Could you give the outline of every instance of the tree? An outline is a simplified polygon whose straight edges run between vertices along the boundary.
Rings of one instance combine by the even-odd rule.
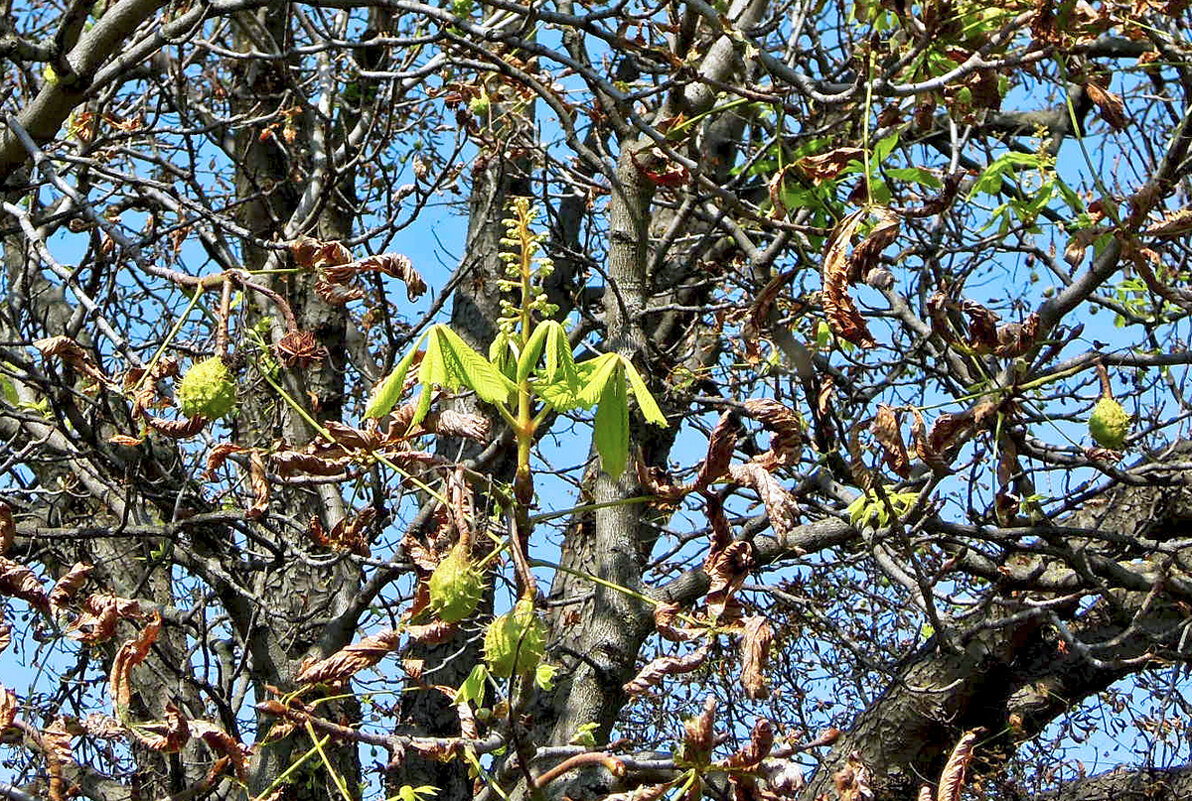
[[[1184,688],[1190,618],[1187,364],[1190,104],[1186,3],[791,2],[555,4],[126,0],[5,6],[0,52],[10,65],[0,143],[5,289],[0,325],[1,526],[3,797],[172,798],[728,798],[1186,798],[1190,793]],[[453,215],[468,221],[449,276],[400,253]],[[1138,751],[1120,771],[1089,776],[1077,759],[1129,734]]]

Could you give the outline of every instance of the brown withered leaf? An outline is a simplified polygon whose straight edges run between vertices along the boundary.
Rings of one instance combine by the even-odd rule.
[[[230,759],[237,777],[243,782],[248,782],[248,764],[253,755],[252,749],[237,740],[225,731],[212,723],[201,720],[188,721],[188,728],[191,736],[202,741],[213,752]]]
[[[371,555],[367,533],[378,512],[374,506],[363,507],[356,515],[342,517],[335,525],[330,532],[326,533],[317,518],[313,518],[308,534],[318,545],[342,552],[347,552],[366,557]]]
[[[426,624],[407,626],[406,632],[411,640],[426,645],[434,645],[445,641],[455,634],[457,624],[438,621]]]
[[[415,269],[410,259],[404,255],[392,253],[375,256],[371,256],[348,265],[362,271],[370,270],[380,272],[403,281],[406,285],[407,297],[412,302],[425,293],[427,286],[425,282]]]
[[[312,331],[292,330],[286,332],[273,347],[274,353],[281,365],[287,369],[298,368],[305,368],[324,359],[327,353],[326,349],[320,345]]]
[[[773,726],[767,718],[758,718],[753,726],[749,743],[726,760],[726,765],[731,768],[742,769],[752,768],[760,764],[769,754],[772,749],[774,740]]]
[[[351,461],[350,457],[342,453],[335,456],[325,456],[295,451],[281,451],[269,455],[277,474],[284,478],[289,478],[299,474],[305,474],[317,476],[333,476],[343,473]]]
[[[366,293],[364,289],[354,284],[338,284],[330,281],[322,276],[316,279],[314,288],[319,297],[327,304],[333,306],[342,306],[365,297]]]
[[[937,794],[936,801],[959,801],[964,785],[966,771],[973,757],[973,748],[976,741],[985,730],[978,728],[966,732],[957,743],[950,754],[940,777]]]
[[[1084,88],[1090,100],[1095,104],[1102,119],[1115,130],[1121,130],[1127,127],[1130,121],[1125,112],[1124,105],[1121,97],[1107,90],[1094,81],[1087,81]]]
[[[676,483],[673,476],[661,467],[646,464],[643,459],[634,459],[639,483],[644,493],[655,496],[658,504],[673,507],[689,493],[695,488],[689,485],[681,485]]]
[[[467,739],[479,739],[479,732],[476,721],[475,716],[469,703],[465,701],[455,704],[456,711],[460,726],[460,736]],[[442,688],[450,691],[448,696],[454,696],[455,690],[452,688]]]
[[[673,656],[661,657],[652,660],[644,666],[632,680],[624,685],[623,690],[631,697],[639,695],[661,682],[664,677],[689,673],[697,669],[707,661],[708,649],[706,643],[689,654],[677,657]]]
[[[126,733],[124,727],[115,719],[103,713],[91,712],[81,723],[87,736],[99,739],[112,740],[123,739]]]
[[[707,601],[709,613],[713,621],[726,622],[738,616],[740,610],[739,603],[733,597],[748,576],[755,563],[752,543],[747,541],[734,541],[721,550],[714,550],[710,552],[703,565],[703,571],[710,579]]]
[[[58,579],[49,595],[49,602],[52,608],[59,609],[69,602],[83,585],[94,568],[91,564],[80,562],[72,566],[68,572]]]
[[[1184,207],[1172,212],[1164,217],[1164,219],[1149,226],[1142,232],[1146,235],[1164,238],[1185,236],[1192,231],[1192,208]]]
[[[806,156],[795,162],[795,166],[809,179],[817,185],[826,180],[831,180],[835,178],[853,161],[861,161],[865,158],[864,149],[853,147],[840,147],[821,154]]]
[[[834,229],[826,244],[821,267],[823,289],[821,293],[821,301],[831,330],[837,335],[860,347],[874,347],[876,342],[848,293],[850,261],[848,257],[851,239],[866,215],[865,209],[859,209],[842,219]]]
[[[916,452],[925,462],[935,468],[947,470],[959,449],[975,432],[974,414],[971,409],[957,414],[946,413],[939,416],[932,425],[929,432],[923,440],[916,439]]]
[[[802,420],[797,412],[776,400],[768,398],[746,400],[744,404],[745,413],[763,425],[771,434],[770,447],[768,451],[756,456],[752,460],[768,470],[792,464],[796,461],[803,444]]]
[[[740,426],[736,416],[730,412],[724,412],[709,436],[708,451],[695,480],[693,489],[703,489],[726,474],[731,463]]]
[[[745,690],[746,696],[755,700],[769,698],[770,692],[765,675],[768,666],[770,649],[773,638],[773,632],[766,618],[761,615],[754,615],[743,619],[743,632],[740,646],[742,661],[740,681]]]
[[[187,718],[172,701],[165,704],[165,721],[160,723],[141,723],[128,729],[138,741],[148,749],[161,753],[176,753],[186,744],[190,735]]]
[[[869,209],[869,214],[876,216],[878,220],[861,242],[854,248],[849,259],[848,275],[850,283],[855,283],[863,279],[869,284],[869,274],[877,265],[882,251],[895,241],[901,229],[901,223],[898,217],[887,208],[877,207]]]
[[[0,653],[3,653],[11,643],[11,628],[7,622],[0,618]]]
[[[738,484],[750,487],[755,490],[766,509],[770,525],[775,535],[780,541],[784,540],[796,526],[799,508],[795,499],[763,464],[754,461],[742,464],[730,466],[729,479]]]
[[[491,425],[488,419],[482,416],[448,409],[431,411],[422,422],[421,427],[427,432],[449,437],[456,437],[469,439],[481,443],[487,443],[490,436]]]
[[[13,723],[18,706],[18,700],[14,692],[0,684],[0,733]]]
[[[125,642],[118,651],[113,661],[110,674],[110,693],[114,710],[119,719],[128,708],[132,692],[131,671],[146,658],[152,645],[156,640],[159,633],[162,621],[160,614],[154,609],[148,622],[133,639]]]
[[[0,555],[3,555],[13,545],[16,535],[16,528],[11,508],[7,503],[0,501]]]
[[[676,625],[677,617],[682,608],[678,604],[668,603],[659,603],[655,605],[653,614],[656,629],[661,636],[674,642],[682,642],[696,640],[707,634],[705,629],[695,629]]]
[[[961,310],[969,316],[969,329],[968,336],[969,344],[980,353],[992,353],[998,344],[997,331],[998,315],[981,304],[970,300],[964,300],[961,304]]]
[[[1103,235],[1108,229],[1101,226],[1090,226],[1078,230],[1072,233],[1065,248],[1064,259],[1071,267],[1078,267],[1084,259],[1087,250],[1099,236]]]
[[[40,731],[39,736],[40,744],[49,777],[48,794],[50,801],[66,801],[68,796],[67,785],[64,776],[64,767],[73,762],[71,740],[64,718],[59,714],[51,725]]]
[[[473,521],[477,519],[473,501],[473,493],[467,481],[462,467],[458,467],[446,475],[444,481],[444,486],[449,504],[449,511],[460,542],[472,543],[473,539]]]
[[[758,364],[762,359],[759,345],[763,332],[768,328],[771,310],[774,303],[785,287],[801,272],[796,268],[781,273],[770,279],[757,295],[752,304],[742,329],[741,334],[745,350],[745,359],[751,364]]]
[[[30,568],[0,555],[0,596],[7,596],[20,599],[41,610],[48,611],[49,607],[48,597],[40,581]]]
[[[89,645],[94,645],[108,640],[114,635],[117,622],[122,619],[139,618],[143,612],[138,601],[118,597],[108,591],[90,595],[82,604],[83,612],[67,627],[67,636]]]
[[[46,358],[55,357],[60,359],[79,373],[91,379],[102,386],[116,390],[120,390],[120,384],[109,378],[96,364],[89,353],[80,345],[72,339],[66,336],[58,336],[50,338],[38,340],[31,344]]]
[[[1002,357],[1016,358],[1025,354],[1037,344],[1040,322],[1040,316],[1036,313],[1032,313],[1021,323],[1009,323],[998,328],[997,333],[997,345],[995,349],[995,354]]]
[[[206,461],[206,469],[204,475],[208,480],[213,479],[216,471],[220,469],[231,455],[244,452],[248,449],[232,443],[218,443],[211,448]]]
[[[300,683],[336,683],[341,682],[363,669],[373,666],[400,646],[401,631],[391,629],[365,638],[342,649],[323,659],[313,660],[301,667],[294,679]]]
[[[870,430],[882,447],[884,460],[888,467],[898,475],[906,479],[910,474],[910,459],[901,435],[899,415],[893,408],[885,404],[879,404],[877,413],[870,425]]]
[[[1096,447],[1084,447],[1084,453],[1086,458],[1092,461],[1104,462],[1108,464],[1113,464],[1118,462],[1123,458],[1124,453],[1106,448]]]
[[[917,797],[917,801],[933,801],[934,794],[930,785],[924,784],[920,787]]]
[[[248,520],[259,520],[263,518],[268,508],[270,493],[270,487],[263,459],[259,453],[253,452],[249,458],[249,481],[254,497],[254,504],[244,512]]]
[[[302,238],[290,243],[290,249],[296,264],[299,268],[307,270],[330,266],[334,266],[348,263],[352,261],[351,254],[343,244],[337,241],[324,242],[310,238]]]
[[[170,420],[143,413],[141,418],[144,423],[158,433],[171,439],[185,439],[195,436],[202,431],[208,422],[206,418],[199,416]]]
[[[842,769],[833,775],[833,779],[838,801],[871,801],[874,797],[870,784],[870,773],[861,760],[859,753],[853,751],[848,757],[846,764]]]
[[[144,442],[144,438],[121,434],[113,434],[107,439],[110,444],[126,447],[135,447],[140,445]]]
[[[434,571],[441,560],[432,549],[428,548],[411,534],[407,532],[403,537],[400,546],[410,560],[423,576],[427,576]]]
[[[782,197],[782,189],[787,173],[796,166],[789,164],[781,169],[777,170],[768,183],[768,192],[772,207],[771,218],[781,220],[787,217],[788,211]]]
[[[684,730],[683,754],[686,760],[695,763],[703,763],[708,761],[715,741],[714,726],[717,703],[715,696],[708,695],[705,699],[701,713],[694,717],[683,720]]]

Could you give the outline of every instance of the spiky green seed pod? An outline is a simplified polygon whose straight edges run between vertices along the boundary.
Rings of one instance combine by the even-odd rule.
[[[544,653],[546,634],[545,627],[534,611],[532,599],[522,598],[512,611],[496,618],[490,623],[485,635],[484,650],[490,673],[497,677],[508,678],[515,674],[524,675],[531,673],[536,669]]]
[[[443,622],[452,623],[469,618],[475,611],[484,592],[483,574],[470,562],[464,543],[460,543],[441,561],[428,580],[428,585],[431,607]]]
[[[1131,418],[1117,401],[1107,395],[1100,398],[1089,417],[1088,426],[1090,434],[1098,445],[1113,450],[1121,450],[1130,430]]]
[[[226,366],[219,357],[213,357],[193,365],[184,375],[176,390],[176,399],[182,412],[189,417],[201,416],[208,419],[218,419],[229,413],[235,404],[236,392],[235,384]]]

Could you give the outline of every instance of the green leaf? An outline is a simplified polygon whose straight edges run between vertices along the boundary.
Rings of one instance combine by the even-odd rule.
[[[546,693],[553,689],[556,676],[560,670],[559,666],[553,665],[546,662],[541,662],[536,666],[534,684]]]
[[[873,159],[874,165],[880,165],[886,160],[897,145],[899,140],[899,134],[896,132],[878,141],[874,147]]]
[[[483,400],[492,404],[506,403],[516,390],[516,386],[491,363],[475,351],[456,334],[444,325],[435,325],[428,333],[427,353],[424,357],[420,377],[424,384],[437,384],[448,390],[464,388],[472,389]]]
[[[595,738],[595,732],[598,727],[598,723],[594,722],[589,722],[577,727],[568,744],[583,746],[589,748],[595,748],[597,744]]]
[[[502,374],[511,379],[515,376],[515,365],[514,361],[515,351],[508,334],[504,331],[500,331],[490,345],[488,355],[489,360]]]
[[[471,702],[481,707],[484,702],[488,671],[484,662],[475,665],[470,674],[457,691],[453,700],[454,704]]]
[[[667,421],[647,387],[644,381],[633,365],[626,360],[622,359],[622,363],[631,389],[646,421],[661,427],[667,427]]]
[[[942,183],[939,178],[929,171],[919,167],[907,167],[903,168],[888,168],[884,171],[889,177],[904,181],[915,183],[934,189],[942,188]]]
[[[577,405],[586,408],[590,408],[601,400],[607,383],[623,361],[617,353],[607,353],[577,365],[585,369],[586,375],[582,375],[583,385],[577,399]]]
[[[626,385],[620,374],[620,363],[614,363],[612,368],[613,378],[604,382],[595,417],[594,441],[601,460],[603,470],[614,480],[618,479],[624,471],[628,460],[629,426]]]
[[[390,374],[375,387],[364,414],[365,418],[379,418],[389,413],[400,399],[406,376],[420,346],[426,335],[425,334],[416,341]]]
[[[534,330],[523,348],[518,360],[515,380],[519,383],[526,379],[537,363],[545,346],[549,328],[548,324],[554,321],[541,321]]]

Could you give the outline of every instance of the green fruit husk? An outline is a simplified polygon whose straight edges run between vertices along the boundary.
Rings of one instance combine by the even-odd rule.
[[[1117,401],[1108,396],[1103,396],[1096,404],[1088,421],[1088,429],[1095,442],[1102,447],[1114,450],[1122,450],[1130,430],[1131,418]]]
[[[226,366],[219,357],[213,357],[193,365],[182,378],[177,388],[176,399],[181,410],[187,417],[203,417],[209,419],[218,419],[229,413],[234,408],[236,397],[236,386]]]
[[[443,622],[453,623],[466,619],[474,613],[483,594],[484,588],[483,574],[470,562],[464,546],[460,543],[439,564],[428,580],[430,606]]]
[[[514,675],[527,675],[536,669],[544,653],[546,636],[545,626],[534,611],[532,599],[522,598],[512,611],[496,618],[489,624],[485,634],[484,653],[491,674],[501,678],[508,678]]]

